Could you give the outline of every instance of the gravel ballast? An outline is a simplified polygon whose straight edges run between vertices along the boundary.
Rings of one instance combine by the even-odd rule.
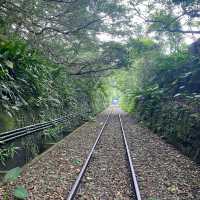
[[[97,117],[95,122],[90,122],[85,124],[66,137],[66,138],[51,148],[46,152],[42,154],[25,166],[24,166],[22,175],[19,178],[16,183],[12,183],[2,187],[0,191],[8,191],[9,194],[13,194],[13,190],[16,185],[24,186],[28,191],[29,195],[28,200],[63,200],[69,191],[71,186],[75,180],[85,159],[101,128],[107,116],[109,109],[108,109]],[[13,199],[12,195],[10,195],[9,200]]]
[[[81,184],[77,199],[89,199],[94,200],[96,199],[109,200],[113,199],[114,200],[120,199],[125,200],[135,199],[132,193],[131,188],[131,183],[129,170],[128,166],[128,162],[126,158],[126,154],[123,141],[122,134],[120,127],[120,123],[119,121],[118,114],[115,109],[111,115],[107,125],[96,148],[93,156],[86,173]]]
[[[5,185],[0,188],[0,191],[7,191],[10,195],[9,200],[13,200],[12,193],[16,185],[24,186],[28,191],[29,195],[28,200],[63,200],[69,192],[80,171],[83,164],[109,112],[113,109],[114,113],[110,117],[109,122],[104,131],[95,151],[77,194],[76,199],[87,200],[126,200],[133,199],[130,183],[130,173],[128,169],[119,121],[117,114],[120,112],[123,124],[138,180],[141,195],[143,200],[200,200],[200,169],[195,163],[175,149],[172,145],[168,144],[150,131],[139,124],[127,114],[115,107],[111,107],[97,117],[96,121],[87,123],[69,135],[63,140],[35,159],[23,167],[23,172],[16,182]]]
[[[127,136],[128,142],[130,148],[134,166],[138,177],[139,186],[141,191],[142,199],[147,200],[200,200],[200,168],[192,161],[187,157],[183,155],[178,151],[171,145],[160,139],[157,135],[153,134],[149,129],[143,128],[133,120],[129,115],[125,114],[122,117],[124,128]]]

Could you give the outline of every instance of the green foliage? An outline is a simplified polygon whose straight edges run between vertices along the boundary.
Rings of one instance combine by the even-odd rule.
[[[21,186],[17,186],[15,190],[14,191],[14,197],[19,198],[17,199],[22,199],[22,200],[27,198],[28,197],[28,193],[26,189],[25,188]]]
[[[19,167],[17,167],[12,169],[7,172],[4,178],[4,181],[7,183],[12,182],[17,180],[17,179],[20,175],[22,171],[23,170]],[[17,185],[15,189],[14,188],[14,192],[13,194],[15,198],[20,199],[26,199],[28,197],[28,193],[26,189],[24,187]],[[4,192],[3,197],[5,200],[9,198],[7,192]]]
[[[114,42],[107,42],[102,45],[103,51],[102,55],[101,56],[103,60],[104,58],[104,63],[109,65],[112,66],[112,65],[116,67],[126,67],[128,64],[128,54],[126,46],[122,44]]]
[[[92,92],[91,90],[92,106],[93,108],[96,112],[97,113],[101,112],[103,109],[104,108],[108,106],[111,101],[112,96],[110,87],[108,83],[109,81],[108,79],[104,79],[97,83]]]
[[[159,46],[154,44],[153,41],[143,40],[133,40],[129,45],[129,59],[131,62],[130,69],[122,73],[116,77],[118,83],[118,87],[122,93],[121,101],[120,103],[122,108],[130,113],[134,112],[139,121],[143,121],[146,125],[148,127],[160,135],[171,143],[175,144],[181,150],[191,156],[194,160],[199,161],[200,157],[198,147],[200,144],[200,138],[198,133],[200,116],[198,112],[199,102],[198,102],[200,91],[199,92],[200,85],[199,76],[200,78],[199,62],[199,58],[193,59],[191,56],[185,49],[176,51],[170,54],[164,54]]]
[[[4,165],[5,165],[5,163],[8,159],[13,158],[16,152],[16,151],[18,148],[11,144],[9,147],[5,148],[1,148],[0,151],[0,163]]]
[[[175,19],[177,18],[170,13],[165,12],[167,11],[161,10],[161,11],[155,14],[153,14],[152,18],[151,16],[153,23],[149,26],[149,30],[165,30],[169,29],[173,30],[176,29],[180,29],[181,27],[180,23]]]
[[[64,65],[56,65],[42,56],[41,52],[39,50],[33,49],[24,41],[16,37],[10,38],[0,35],[0,120],[2,131],[4,131],[31,124],[52,119],[64,115],[69,115],[69,127],[75,127],[106,107],[108,103],[107,88],[100,80],[94,77],[90,76],[87,78],[78,78],[70,76],[68,71]],[[34,156],[39,152],[38,147],[30,135],[21,142],[28,154]],[[5,163],[8,158],[10,158],[10,153],[9,149],[3,149],[0,153],[0,161]],[[55,129],[52,129],[44,132],[46,136],[57,138],[59,131]],[[38,142],[42,140],[38,138]]]
[[[1,97],[1,101],[2,109],[6,111],[11,117],[14,113],[20,110],[21,108],[29,106],[36,106],[36,102],[31,100],[34,98],[37,99],[43,91],[45,89],[41,82],[48,78],[48,73],[47,68],[45,65],[45,61],[41,59],[37,53],[29,49],[25,43],[19,40],[9,40],[2,37],[0,39],[0,68],[1,66],[0,76],[1,94],[0,92]]]
[[[51,140],[56,141],[57,141],[58,137],[59,137],[58,133],[62,131],[63,125],[61,124],[62,125],[57,125],[56,127],[44,130],[43,133],[44,133],[45,141],[46,141],[50,140],[51,142]]]
[[[7,192],[5,192],[2,194],[3,198],[2,196],[3,200],[9,200],[9,196]]]
[[[166,139],[171,143],[175,144],[178,147],[184,152],[191,156],[195,160],[199,161],[199,156],[197,151],[200,144],[200,140],[198,132],[200,118],[199,113],[197,113],[192,104],[196,105],[197,107],[197,103],[192,103],[191,100],[187,102],[171,101],[165,97],[165,98],[159,95],[156,97],[154,93],[149,96],[144,96],[144,101],[138,101],[136,107],[136,111],[138,119],[144,121],[147,126],[154,131]]]
[[[48,110],[48,112],[51,117],[52,118],[60,114],[64,113],[68,106],[72,106],[76,108],[78,106],[82,106],[77,101],[80,95],[87,91],[85,90],[91,89],[87,87],[89,80],[74,80],[70,78],[67,72],[64,68],[55,66],[51,64],[46,60],[40,56],[39,57],[39,52],[33,51],[23,42],[19,41],[4,39],[0,46],[2,73],[1,79],[2,81],[2,91],[1,95],[2,99],[2,110],[4,110],[11,116],[15,115],[21,111],[24,112],[24,111],[34,112],[38,109],[37,115],[33,118],[48,118],[48,115],[43,116],[43,113]],[[83,93],[76,92],[79,86],[83,89]],[[71,102],[76,102],[77,105],[70,105]],[[79,84],[84,81],[83,85]],[[85,84],[85,89],[83,87]],[[65,108],[63,111],[63,106]]]
[[[80,165],[81,164],[81,160],[77,159],[75,159],[71,162],[75,165]]]
[[[9,114],[4,112],[5,113],[1,112],[3,113],[0,113],[0,131],[2,132],[7,130],[12,129],[16,126],[16,122],[14,118],[10,115]]]
[[[159,57],[156,59],[157,69],[163,70],[172,69],[178,68],[182,66],[189,60],[189,56],[188,52],[184,51],[179,51],[175,52],[169,55],[163,55],[160,57]]]
[[[14,181],[20,176],[21,172],[21,168],[17,167],[15,168],[14,168],[8,171],[5,176],[4,179],[5,182],[10,182]]]
[[[198,0],[172,0],[173,3],[177,4],[181,4],[185,6],[193,5],[194,3],[198,3]]]
[[[129,52],[132,54],[130,55],[137,58],[142,55],[147,54],[151,51],[157,48],[158,48],[158,46],[155,42],[148,38],[141,38],[139,39],[132,39],[128,42],[127,46],[129,50]]]

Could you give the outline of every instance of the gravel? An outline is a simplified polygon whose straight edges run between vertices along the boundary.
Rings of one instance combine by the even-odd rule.
[[[67,136],[64,140],[55,145],[46,152],[42,154],[25,166],[24,166],[22,175],[18,178],[17,182],[11,183],[4,186],[0,188],[0,192],[6,191],[10,194],[9,200],[13,199],[12,193],[15,186],[17,185],[24,186],[28,191],[29,195],[28,200],[63,200],[66,195],[79,172],[82,165],[92,145],[96,139],[97,135],[105,120],[107,115],[108,110],[102,114],[97,117],[96,122],[90,122],[85,124],[80,128],[75,131],[71,134]]]
[[[138,179],[140,189],[142,195],[142,199],[147,200],[200,200],[200,168],[195,163],[175,149],[172,145],[168,144],[150,131],[146,128],[143,128],[138,124],[129,116],[125,113],[122,117],[124,124],[125,131],[127,135],[128,142],[131,152],[133,161]]]
[[[138,124],[128,115],[114,108],[114,111],[103,133],[85,176],[82,181],[76,199],[81,200],[128,200],[134,198],[130,186],[130,174],[128,170],[124,147],[123,144],[119,121],[117,113],[122,113],[121,115],[130,150],[138,180],[139,186],[143,200],[200,200],[200,169],[196,164],[176,150],[173,146],[166,143],[157,136],[147,129]],[[70,190],[80,171],[80,169],[86,158],[110,110],[108,108],[104,113],[99,115],[95,122],[90,122],[85,124],[57,144],[25,166],[24,165],[22,174],[17,181],[0,187],[0,200],[1,198],[1,192],[6,191],[10,194],[9,200],[13,200],[12,193],[16,185],[24,186],[28,191],[29,195],[28,200],[63,200]]]
[[[98,144],[86,173],[80,186],[79,192],[76,199],[81,200],[94,200],[98,199],[103,200],[125,200],[134,199],[132,194],[131,187],[130,175],[124,147],[122,135],[119,120],[118,115],[115,111],[111,116],[106,127]]]

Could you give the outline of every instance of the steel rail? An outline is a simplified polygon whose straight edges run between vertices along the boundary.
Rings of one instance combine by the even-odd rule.
[[[139,188],[137,180],[135,171],[133,166],[133,162],[132,161],[130,152],[127,141],[125,132],[123,126],[122,120],[120,114],[118,115],[119,117],[119,119],[122,133],[124,142],[126,148],[126,152],[128,159],[131,172],[132,180],[133,189],[135,192],[137,200],[141,200],[141,197]]]
[[[47,122],[39,123],[34,125],[30,125],[25,127],[13,130],[2,133],[2,135],[0,132],[0,145],[4,144],[8,142],[24,136],[40,131],[54,126],[58,125],[58,123],[60,123],[64,122],[67,118],[67,116],[59,118],[58,118],[54,120]]]
[[[88,166],[91,159],[91,158],[96,146],[97,145],[102,134],[104,129],[106,126],[109,119],[111,113],[110,112],[106,119],[100,131],[94,144],[91,149],[85,162],[75,182],[70,192],[69,191],[69,195],[66,196],[65,200],[73,200],[75,196],[81,181],[83,176],[84,176],[86,170]]]

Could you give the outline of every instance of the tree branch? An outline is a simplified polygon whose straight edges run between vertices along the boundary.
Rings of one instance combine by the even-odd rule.
[[[196,30],[198,31],[188,30],[174,29],[163,29],[159,30],[155,30],[155,31],[160,32],[168,32],[175,33],[179,33],[188,34],[186,33],[191,34],[200,34],[200,31]]]
[[[122,69],[118,67],[107,67],[109,68],[104,68],[95,70],[91,70],[80,72],[75,73],[71,73],[69,74],[74,76],[75,75],[82,75],[96,73],[107,71],[117,69]]]
[[[69,31],[64,31],[59,29],[55,27],[45,27],[41,30],[39,31],[41,32],[37,32],[31,31],[36,35],[40,35],[44,33],[45,31],[50,30],[55,32],[60,33],[64,35],[66,35],[78,32],[83,29],[85,29],[89,26],[97,22],[102,20],[104,17],[98,19],[96,19],[89,22],[83,25],[81,25],[73,30]]]
[[[67,1],[65,0],[45,0],[43,1],[50,2],[60,3],[71,4],[76,2],[80,0]]]

